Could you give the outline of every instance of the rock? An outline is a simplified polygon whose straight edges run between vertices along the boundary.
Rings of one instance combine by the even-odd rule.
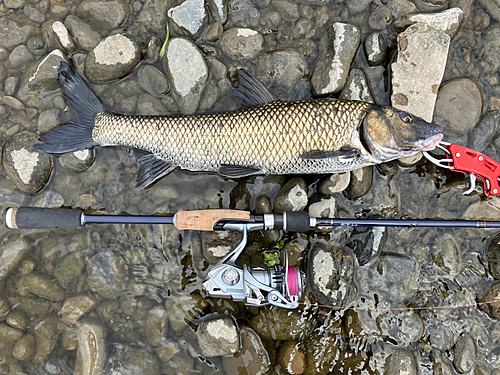
[[[324,195],[331,195],[342,192],[346,189],[349,184],[350,180],[350,172],[341,173],[333,174],[328,177],[322,181],[320,183],[318,187],[319,192]]]
[[[444,138],[451,142],[465,143],[468,132],[473,129],[481,116],[483,104],[481,91],[474,82],[466,78],[458,78],[450,81],[440,86],[436,101],[433,118],[433,122],[443,127]]]
[[[291,310],[269,307],[260,308],[257,313],[251,318],[249,323],[250,327],[256,331],[260,337],[266,340],[296,340],[307,334],[313,325],[314,320],[304,314],[302,314],[296,310]]]
[[[18,78],[13,76],[12,77],[8,77],[5,81],[4,86],[4,91],[6,95],[11,96],[14,94],[18,82]]]
[[[417,12],[417,8],[413,2],[409,0],[390,0],[387,4],[387,6],[391,9],[393,16],[396,20],[405,15],[411,13],[415,13]]]
[[[357,294],[357,288],[354,279],[355,266],[354,259],[351,253],[345,250],[336,248],[332,249],[323,243],[318,243],[308,252],[308,263],[307,274],[308,286],[313,294],[320,303],[333,306],[346,306],[353,301]]]
[[[87,20],[101,29],[115,29],[124,24],[129,14],[129,6],[127,1],[123,0],[88,0],[79,4],[77,8],[77,15],[83,19]]]
[[[36,36],[31,38],[27,41],[26,46],[29,52],[30,52],[37,56],[41,56],[46,54],[47,47],[45,39],[40,36]]]
[[[157,348],[156,352],[158,357],[161,361],[166,362],[173,358],[175,355],[181,352],[181,350],[176,342],[170,341],[168,342],[162,342],[161,347]]]
[[[145,349],[133,347],[117,346],[112,354],[108,357],[105,369],[103,375],[112,375],[116,374],[125,375],[160,375],[159,363],[156,357]],[[95,372],[96,374],[100,374],[99,372]]]
[[[86,59],[84,68],[85,76],[90,80],[94,82],[107,82],[122,78],[129,74],[139,62],[141,57],[141,52],[136,42],[126,35],[122,34],[115,34],[102,40],[89,54]]]
[[[393,107],[407,111],[431,123],[439,85],[442,80],[447,59],[450,37],[442,31],[423,23],[418,23],[411,26],[404,32],[398,35],[398,60],[392,64],[392,89],[391,100]]]
[[[15,47],[9,56],[9,62],[12,67],[20,69],[25,69],[25,67],[29,65],[34,61],[34,57],[25,45],[22,45]]]
[[[33,328],[32,333],[35,338],[35,355],[32,361],[36,364],[40,364],[46,361],[49,356],[52,352],[56,345],[60,334],[59,320],[53,316],[47,316],[34,321],[32,326]]]
[[[182,36],[186,36],[196,41],[201,35],[205,26],[206,26],[208,18],[208,14],[203,0],[185,0],[180,5],[171,8],[167,11],[167,15],[169,22],[175,33]]]
[[[0,29],[2,32],[0,35],[0,47],[4,47],[11,50],[17,46],[24,44],[33,36],[39,34],[40,30],[39,26],[21,14],[11,14],[0,18]]]
[[[500,235],[494,235],[489,241],[488,247],[486,249],[486,256],[488,260],[489,268],[491,275],[496,279],[500,279]],[[0,316],[1,318],[1,313]]]
[[[374,30],[385,30],[391,23],[393,18],[391,9],[385,5],[380,5],[372,11],[370,15],[368,21],[368,25]]]
[[[270,199],[267,195],[261,195],[256,198],[255,205],[255,214],[267,214],[272,213],[272,207]],[[272,242],[276,242],[280,239],[282,232],[279,230],[265,230],[264,234],[268,240]]]
[[[263,35],[259,32],[255,30],[246,28],[232,28],[225,31],[222,35],[220,42],[220,47],[225,54],[234,60],[250,60],[256,58],[260,51],[264,48],[265,42]]]
[[[166,310],[161,306],[156,306],[148,311],[147,319],[144,325],[144,330],[148,339],[149,343],[153,346],[158,347],[162,345],[162,341],[167,337],[168,331],[168,315]]]
[[[4,319],[9,313],[11,308],[10,304],[6,299],[0,298],[0,319]],[[15,328],[17,328],[16,326]]]
[[[56,265],[54,271],[54,275],[57,280],[63,287],[67,288],[71,282],[80,276],[85,266],[84,258],[79,252],[75,252],[68,255],[61,261]]]
[[[248,374],[266,374],[270,369],[271,363],[268,352],[266,350],[259,336],[255,331],[247,327],[242,327],[240,331],[242,347],[240,351],[230,356],[223,357],[223,364],[224,370],[227,375],[239,375],[241,374],[239,369],[244,368]]]
[[[459,249],[457,244],[454,238],[451,234],[445,234],[436,240],[436,244],[432,247],[431,254],[432,259],[437,266],[445,273],[452,276],[456,275],[460,272],[461,268],[461,257]]]
[[[403,370],[405,374],[410,375],[418,375],[417,367],[417,363],[415,357],[411,351],[405,348],[399,347],[394,350],[394,352],[387,358],[385,368],[386,368],[385,375],[399,375]]]
[[[277,356],[277,361],[281,368],[285,370],[290,374],[301,374],[304,372],[306,364],[305,359],[305,354],[298,341],[285,341],[280,347]]]
[[[308,202],[308,191],[307,186],[302,178],[293,178],[283,185],[280,190],[276,195],[274,199],[274,211],[277,213],[281,213],[289,211],[299,211],[303,210],[306,206]]]
[[[51,108],[53,109],[48,109],[40,113],[38,120],[38,130],[42,133],[49,132],[47,131],[51,130],[57,126],[60,125],[59,118],[59,109],[55,108]]]
[[[58,208],[64,205],[64,199],[62,195],[58,193],[51,190],[45,190],[44,192],[38,195],[31,201],[30,206],[37,207]]]
[[[99,252],[90,259],[87,266],[87,284],[92,290],[107,298],[111,298],[118,295],[123,287],[123,282],[125,281],[127,266],[122,257],[116,252],[110,249],[107,249]]]
[[[366,11],[369,7],[372,2],[372,0],[346,0],[346,5],[351,15],[358,14]]]
[[[40,274],[35,272],[31,272],[31,273],[23,275],[19,283],[19,288],[20,292],[25,291],[32,293],[42,298],[46,299],[50,301],[60,301],[64,299],[65,295],[65,290],[57,282],[52,280],[46,276]]]
[[[343,99],[363,101],[375,104],[375,102],[369,88],[368,81],[364,72],[362,69],[352,68],[350,72],[346,83],[340,94],[339,98]]]
[[[17,310],[14,310],[7,315],[6,319],[6,323],[10,326],[19,330],[24,331],[28,328],[29,322],[28,324],[28,319],[25,313],[22,312]]]
[[[382,285],[381,286],[391,297],[393,302],[400,301],[406,301],[414,297],[418,290],[417,283],[420,276],[420,270],[416,262],[412,259],[404,256],[392,255],[385,255],[383,254],[378,257],[379,261],[377,268],[378,276],[380,276]]]
[[[23,332],[19,330],[9,326],[3,323],[0,323],[0,339],[4,342],[10,342],[15,341],[19,339],[23,336]]]
[[[87,170],[93,163],[95,159],[95,151],[92,147],[92,149],[86,149],[72,152],[64,154],[58,159],[62,167],[75,172],[79,172]]]
[[[476,349],[474,341],[470,335],[463,335],[457,343],[455,347],[454,365],[458,372],[462,373],[466,373],[470,371],[476,359]]]
[[[370,166],[359,169],[350,172],[350,181],[348,186],[345,191],[348,196],[352,199],[356,199],[361,197],[365,195],[370,189],[372,185],[373,181],[373,166]]]
[[[456,373],[452,367],[451,363],[450,362],[439,350],[435,349],[433,349],[431,353],[430,358],[433,363],[433,371],[444,375],[455,375]]]
[[[161,0],[147,0],[144,4],[140,12],[137,17],[137,22],[138,22],[146,26],[148,31],[149,31],[155,36],[165,36],[165,27],[167,19],[167,11],[171,4]]]
[[[335,23],[327,29],[328,35],[328,43],[329,47],[325,53],[319,57],[316,63],[311,80],[312,87],[315,95],[329,95],[340,91],[346,83],[351,63],[355,55],[361,39],[360,31],[354,26],[342,23]]]
[[[53,50],[37,64],[24,74],[21,80],[17,96],[26,106],[41,109],[41,110],[53,107],[54,100],[58,97],[62,97],[59,84],[57,82],[57,77],[60,61],[65,59],[62,50]]]
[[[90,51],[98,45],[101,39],[99,33],[92,28],[88,23],[81,19],[73,15],[69,15],[65,20],[64,25],[68,30],[70,34],[75,40],[82,49],[86,51]]]
[[[228,8],[232,10],[228,14],[228,20],[225,28],[236,27],[234,26],[243,27],[252,27],[256,28],[259,24],[260,13],[258,9],[251,0],[228,0]]]
[[[23,9],[23,11],[24,15],[34,22],[38,23],[42,23],[45,22],[46,18],[44,14],[42,13],[32,5],[31,4],[27,4]]]
[[[480,303],[480,308],[491,317],[496,319],[500,319],[500,302],[496,302],[500,300],[500,281],[494,281],[488,288],[478,299],[478,303]],[[482,303],[487,302],[489,303]]]
[[[367,59],[370,66],[384,65],[387,57],[387,45],[386,40],[384,34],[380,32],[376,32],[371,34],[365,38],[364,44],[364,48]]]
[[[25,108],[25,106],[17,99],[11,96],[5,96],[2,98],[2,102],[6,105],[12,108],[17,111],[23,111]]]
[[[26,0],[6,0],[3,2],[6,8],[13,9],[19,9],[24,7],[26,2]]]
[[[479,121],[473,129],[468,133],[468,137],[467,146],[477,151],[481,152],[485,150],[488,145],[492,142],[496,147],[500,143],[497,136],[500,129],[500,112],[496,111],[489,111],[484,113],[481,117]]]
[[[470,205],[464,213],[461,218],[463,220],[500,220],[500,201],[496,196],[491,199],[477,202]]]
[[[207,26],[203,35],[203,40],[210,42],[216,42],[222,35],[224,30],[222,24],[218,22],[215,22]]]
[[[411,25],[421,22],[427,24],[432,27],[443,31],[453,39],[457,33],[463,18],[463,12],[460,8],[456,7],[454,8],[448,9],[440,13],[429,13],[407,14],[394,22],[393,27],[399,33],[405,30]]]
[[[23,337],[16,342],[13,349],[12,356],[19,360],[27,360],[35,354],[35,339],[33,335],[29,334]]]
[[[338,360],[341,349],[340,345],[341,345],[340,341],[335,334],[335,330],[340,330],[340,321],[333,321],[326,327],[322,326],[316,329],[304,338],[304,349],[306,357],[306,368],[303,374],[314,375],[323,375],[330,374]]]
[[[171,38],[168,44],[164,60],[167,75],[172,86],[173,96],[179,106],[180,110],[183,114],[193,114],[197,108],[204,88],[208,80],[209,73],[207,64],[202,54],[195,44],[184,38]]]
[[[329,198],[324,197],[319,199],[319,201],[316,201],[309,204],[308,210],[310,217],[315,218],[336,218],[336,201],[334,197],[327,197]],[[330,227],[328,231],[331,231]]]
[[[24,131],[17,134],[7,140],[3,150],[3,165],[7,174],[14,182],[19,189],[27,193],[34,193],[42,189],[49,179],[52,171],[52,157],[48,154],[36,151],[33,146],[38,140],[38,136],[32,133]]]
[[[89,311],[93,307],[96,302],[96,300],[90,296],[86,295],[81,295],[77,296],[74,296],[65,300],[63,305],[59,313],[63,322],[69,325],[74,325],[79,319],[83,315]]]
[[[77,51],[77,48],[74,43],[67,29],[61,21],[55,21],[52,25],[52,30],[54,33],[58,42],[66,53],[73,53]]]
[[[153,63],[159,60],[159,54],[161,50],[163,44],[161,40],[157,37],[152,37],[147,41],[146,58],[145,56],[147,62]]]
[[[170,86],[166,77],[163,73],[154,67],[149,65],[142,65],[137,71],[137,81],[140,87],[154,97],[159,98],[165,96],[170,90]]]
[[[207,2],[208,8],[212,17],[216,23],[225,24],[227,20],[228,16],[228,9],[227,0],[208,0]]]
[[[85,375],[103,374],[106,358],[108,353],[105,339],[107,334],[101,324],[94,320],[88,319],[86,320],[82,320],[77,326],[78,348],[78,353],[81,359],[81,364],[82,368],[81,373]]]
[[[210,261],[219,261],[224,257],[230,252],[235,249],[237,245],[241,242],[242,236],[241,232],[229,231],[217,231],[213,232],[202,232],[202,247],[204,256]]]
[[[175,296],[171,296],[165,303],[165,307],[168,313],[170,325],[176,333],[182,329],[190,322],[203,310],[208,306],[207,301],[198,294],[194,293],[188,294],[184,293]]]
[[[29,248],[28,243],[21,239],[17,236],[10,236],[3,239],[1,244],[0,261],[0,281],[3,281],[8,275],[14,271],[21,262],[25,254],[28,252]]]
[[[498,3],[493,0],[480,0],[479,3],[484,7],[485,7],[489,15],[493,18],[498,21],[500,21],[500,7]],[[469,5],[469,10],[471,6],[472,5]]]
[[[196,333],[199,345],[201,350],[201,354],[206,357],[213,357],[233,354],[239,351],[240,347],[239,331],[235,321],[230,317],[216,317],[216,318],[204,320],[199,326]]]

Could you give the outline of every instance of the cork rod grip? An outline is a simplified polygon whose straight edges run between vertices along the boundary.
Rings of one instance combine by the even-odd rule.
[[[225,209],[214,209],[212,210],[182,211],[177,212],[175,216],[175,226],[180,230],[190,230],[213,231],[214,226],[220,219],[227,219],[250,220],[250,212],[244,211]]]

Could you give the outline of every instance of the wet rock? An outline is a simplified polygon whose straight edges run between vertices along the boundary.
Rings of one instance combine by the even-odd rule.
[[[465,373],[469,371],[472,367],[476,358],[476,349],[474,341],[470,335],[463,335],[457,343],[455,347],[454,365],[458,372]]]
[[[488,246],[485,252],[488,260],[489,269],[492,276],[496,279],[500,279],[500,235],[496,235],[490,239]],[[1,318],[1,313],[0,316]]]
[[[10,326],[19,330],[24,331],[28,328],[28,319],[25,313],[24,313],[20,311],[16,310],[9,313],[6,318],[6,323]]]
[[[170,91],[170,86],[166,77],[163,73],[154,67],[149,65],[142,65],[137,71],[137,81],[140,87],[151,95],[157,98],[163,97],[165,95]]]
[[[377,267],[378,277],[379,275],[383,284],[383,290],[387,291],[393,301],[406,301],[413,297],[417,291],[417,282],[420,276],[420,271],[416,262],[412,259],[404,256],[390,255],[380,255]]]
[[[367,10],[372,2],[372,0],[346,0],[346,5],[349,11],[352,15],[364,12]]]
[[[216,232],[202,232],[202,245],[204,256],[210,261],[217,261],[221,259],[226,256],[229,252],[235,249],[237,245],[241,242],[242,236],[241,232],[229,231],[218,231]]]
[[[398,19],[403,16],[410,13],[416,13],[417,9],[417,8],[413,2],[409,0],[390,0],[387,4],[387,6],[391,9],[394,19]]]
[[[164,341],[161,345],[156,351],[158,357],[161,361],[166,362],[173,358],[175,355],[181,352],[181,350],[176,342],[172,341],[167,341],[169,342]]]
[[[163,44],[161,40],[159,38],[154,36],[149,39],[147,43],[146,56],[146,60],[149,62],[153,63],[159,60],[159,54],[161,50]]]
[[[65,295],[65,290],[61,287],[57,281],[54,281],[49,278],[48,277],[35,272],[31,272],[31,273],[23,275],[19,283],[19,291],[26,291],[34,294],[42,298],[46,299],[50,301],[60,301],[64,299]]]
[[[37,56],[45,55],[46,53],[46,47],[47,47],[45,39],[40,36],[36,36],[29,39],[26,44],[28,51]]]
[[[429,25],[434,28],[442,30],[453,39],[455,36],[459,28],[463,18],[463,12],[460,8],[457,7],[448,9],[440,13],[430,13],[408,14],[394,22],[393,27],[398,32],[402,32],[411,25],[421,22]]]
[[[306,364],[305,359],[305,354],[298,341],[285,341],[280,347],[277,356],[277,361],[281,368],[285,370],[290,374],[301,374],[304,372]]]
[[[85,265],[83,257],[80,253],[76,252],[68,255],[60,262],[56,265],[54,271],[54,275],[57,280],[63,287],[67,288],[71,282],[80,276]]]
[[[223,359],[223,364],[224,370],[227,375],[240,375],[240,369],[244,368],[248,374],[266,374],[270,369],[271,363],[268,352],[266,350],[258,334],[253,329],[246,327],[242,327],[240,331],[242,348],[236,353],[231,356],[225,356]]]
[[[486,302],[490,303],[485,303],[480,305],[481,310],[487,313],[492,318],[500,319],[500,302],[490,302],[493,301],[500,301],[500,281],[494,281],[488,288],[478,299],[478,303]]]
[[[307,273],[308,286],[313,294],[320,303],[335,306],[347,306],[357,296],[357,288],[354,282],[355,263],[352,254],[346,250],[335,248],[332,249],[323,243],[318,243],[308,252],[308,263]]]
[[[209,73],[207,64],[199,49],[193,43],[186,39],[182,38],[174,38],[169,41],[164,60],[167,75],[172,86],[173,96],[179,106],[180,110],[183,114],[191,114],[195,112],[197,108],[204,88],[208,80]]]
[[[483,104],[481,91],[474,82],[466,78],[460,78],[448,82],[440,86],[436,101],[433,118],[433,122],[443,127],[445,139],[451,142],[457,142],[462,144],[466,141],[467,133],[474,128],[481,116]]]
[[[24,74],[21,80],[17,96],[26,106],[41,109],[47,109],[53,107],[54,100],[58,97],[62,97],[59,84],[57,82],[57,74],[60,61],[64,59],[64,55],[62,51],[58,50],[53,50],[37,64]]]
[[[270,199],[267,195],[261,195],[256,198],[255,205],[255,214],[265,214],[272,213],[272,207]],[[268,230],[263,233],[270,242],[276,242],[280,239],[281,235],[281,230]]]
[[[350,180],[350,171],[345,173],[340,173],[331,175],[327,178],[320,182],[318,189],[319,192],[324,195],[332,195],[341,192],[345,190],[349,184]]]
[[[117,28],[123,24],[129,15],[129,6],[127,1],[123,0],[88,0],[79,4],[77,8],[77,15],[102,29],[113,29]]]
[[[365,195],[370,189],[372,185],[373,181],[373,166],[370,166],[359,169],[350,172],[350,181],[348,186],[345,191],[348,196],[352,199],[356,199],[361,197]]]
[[[16,342],[13,348],[13,352],[12,353],[13,357],[19,360],[27,360],[35,354],[35,338],[32,334],[28,334],[23,337]]]
[[[395,375],[400,374],[403,372],[408,375],[418,375],[417,367],[417,363],[415,357],[411,351],[405,348],[399,347],[386,359],[386,368],[385,375]]]
[[[86,51],[90,51],[98,45],[101,39],[99,33],[92,28],[88,23],[74,15],[70,15],[64,20],[64,25],[68,30],[70,34],[82,49]]]
[[[86,170],[92,165],[95,159],[95,149],[84,149],[86,150],[81,150],[64,154],[59,158],[59,161],[62,166],[70,171],[79,172]]]
[[[38,120],[38,128],[41,133],[45,133],[54,128],[60,124],[59,119],[59,109],[55,108],[53,108],[44,111],[40,113]]]
[[[313,324],[313,320],[305,314],[302,314],[296,310],[291,310],[269,307],[259,309],[257,314],[250,319],[250,327],[256,331],[260,337],[266,340],[295,340],[306,334],[311,328]]]
[[[393,17],[391,9],[387,6],[383,5],[379,5],[378,7],[373,10],[369,17],[368,21],[368,25],[374,30],[383,30],[387,28],[392,21],[392,17]]]
[[[23,8],[26,2],[26,0],[6,0],[3,2],[6,8],[13,9],[18,9]]]
[[[27,4],[23,9],[23,11],[24,15],[34,22],[38,23],[42,23],[45,22],[46,18],[44,14],[42,13],[32,5],[31,4]]]
[[[47,317],[44,317],[34,322],[32,326],[33,328],[32,334],[34,335],[36,343],[35,348],[35,355],[33,361],[36,365],[45,362],[56,346],[60,333],[59,322],[56,317],[50,316]]]
[[[455,373],[450,362],[439,350],[435,349],[433,349],[431,353],[430,358],[433,363],[433,369],[434,373],[436,373],[444,375],[454,375]]]
[[[25,45],[20,45],[13,49],[13,50],[9,56],[9,62],[12,67],[20,69],[25,69],[25,67],[29,65],[34,61],[34,57]]]
[[[203,29],[207,24],[208,14],[203,0],[186,0],[179,5],[168,10],[167,15],[169,22],[176,34],[188,37],[196,41],[201,36]]]
[[[339,357],[340,347],[341,344],[339,339],[335,336],[335,331],[340,329],[339,324],[341,324],[337,321],[326,327],[317,328],[305,338],[304,343],[306,359],[306,368],[304,372],[305,375],[323,375],[330,374]]]
[[[334,197],[327,197],[329,198],[324,197],[317,201],[310,203],[308,210],[310,217],[317,218],[332,218],[336,217],[336,201]],[[331,228],[328,228],[328,231],[331,231]]]
[[[442,31],[423,23],[418,23],[411,26],[404,32],[398,35],[398,54],[397,61],[392,64],[392,89],[391,100],[393,107],[407,111],[431,123],[438,90],[444,73],[450,40],[449,36]]]
[[[1,249],[2,247],[2,252],[0,254],[0,281],[3,281],[11,272],[15,270],[22,260],[24,256],[27,252],[29,248],[28,244],[17,236],[11,236],[3,239]]]
[[[362,69],[352,68],[350,72],[346,83],[339,96],[341,99],[356,100],[363,101],[375,104],[375,102],[369,88],[368,81],[364,72]]]
[[[0,323],[0,340],[7,342],[15,341],[19,339],[23,336],[23,332],[19,330],[9,326],[3,323]]]
[[[144,330],[149,342],[152,346],[159,347],[167,336],[168,330],[168,315],[166,310],[161,306],[156,306],[148,311],[147,319],[144,325]]]
[[[199,326],[196,334],[201,351],[201,354],[206,357],[213,357],[233,354],[239,351],[240,347],[239,332],[234,320],[230,317],[215,317],[217,318],[204,320]]]
[[[152,115],[156,116],[167,113],[167,111],[160,100],[148,94],[142,94],[138,99],[137,104],[136,115],[143,115],[147,116]]]
[[[417,163],[421,160],[423,156],[422,153],[418,153],[415,155],[404,158],[397,159],[397,164],[398,164],[403,167],[409,167],[416,164]]]
[[[117,253],[112,250],[108,249],[98,253],[91,258],[87,266],[87,284],[92,290],[107,298],[111,298],[119,294],[126,276],[127,266],[122,257]]]
[[[57,40],[66,53],[73,53],[77,51],[77,48],[74,43],[67,29],[61,21],[55,21],[52,25],[52,30],[55,35]]]
[[[181,330],[199,314],[202,310],[206,308],[208,304],[207,301],[198,294],[194,293],[188,294],[184,293],[175,296],[171,296],[165,303],[165,307],[168,312],[170,325],[175,332],[177,332]]]
[[[256,27],[259,25],[259,21],[260,13],[257,7],[249,0],[228,0],[228,7],[232,11],[228,13],[228,20],[226,26],[227,28],[236,26],[241,27]]]
[[[306,206],[308,202],[308,191],[307,186],[302,178],[293,178],[283,185],[280,190],[276,195],[274,199],[274,212],[279,213],[290,211],[299,211],[303,210]]]
[[[209,42],[214,42],[218,40],[221,37],[224,30],[222,24],[218,22],[213,22],[215,23],[210,24],[206,29],[203,36],[203,39]]]
[[[208,0],[207,3],[210,13],[215,22],[222,24],[222,25],[226,23],[228,15],[228,4],[227,6],[228,1],[226,0]]]
[[[141,348],[131,347],[116,347],[115,351],[111,354],[106,362],[106,366],[103,375],[112,375],[116,374],[127,375],[159,375],[160,373],[159,364],[157,358],[146,350]]]
[[[0,35],[0,47],[4,47],[11,50],[17,46],[24,44],[33,36],[39,34],[39,26],[23,15],[19,14],[11,14],[0,18],[0,29],[3,31]]]
[[[78,353],[81,359],[81,364],[82,368],[81,373],[84,375],[102,374],[103,373],[107,355],[108,354],[105,339],[106,333],[103,327],[96,321],[88,319],[80,322],[77,327],[78,347]]]
[[[102,40],[89,54],[86,59],[84,68],[85,76],[90,80],[94,82],[106,82],[122,78],[129,74],[139,62],[141,57],[141,52],[137,44],[129,37],[123,34],[115,34]]]
[[[431,255],[434,262],[441,270],[447,274],[452,275],[456,275],[460,272],[461,268],[461,257],[459,249],[457,244],[453,236],[449,234],[445,234],[437,240],[431,251]]]
[[[65,300],[63,305],[59,313],[63,322],[69,325],[75,324],[79,319],[82,316],[86,313],[93,307],[96,302],[96,300],[90,296],[86,295],[81,295],[77,296],[74,296]]]
[[[34,193],[38,191],[45,185],[49,178],[52,171],[52,157],[45,153],[34,150],[33,146],[38,140],[38,136],[32,133],[26,132],[21,132],[8,139],[3,150],[3,165],[7,174],[14,182],[19,189],[27,193]]]
[[[385,37],[383,33],[377,32],[371,34],[365,38],[364,45],[365,54],[366,54],[369,65],[372,66],[382,65],[385,63],[387,56],[387,45]]]
[[[351,63],[355,55],[361,39],[360,31],[354,26],[342,23],[335,23],[327,29],[328,35],[328,43],[329,47],[325,53],[319,57],[313,72],[311,83],[315,95],[327,95],[335,93],[341,90],[344,86],[347,80]]]
[[[222,35],[220,42],[220,46],[222,50],[226,55],[235,60],[247,60],[256,58],[260,51],[264,48],[265,42],[263,35],[259,32],[255,30],[246,28],[232,28],[225,31]]]
[[[0,319],[3,319],[9,314],[10,310],[10,304],[6,299],[0,298]]]
[[[13,77],[9,77],[5,80],[4,87],[4,91],[6,95],[11,96],[14,94],[18,81],[18,79],[19,78],[11,76]]]
[[[488,145],[492,142],[497,147],[500,141],[497,136],[500,129],[500,112],[496,111],[489,111],[484,113],[481,117],[479,121],[476,125],[468,135],[467,146],[476,150],[480,152],[484,151]]]
[[[5,96],[2,98],[2,102],[9,107],[10,107],[17,111],[22,111],[26,108],[25,107],[22,102],[21,102],[17,99],[11,96]]]

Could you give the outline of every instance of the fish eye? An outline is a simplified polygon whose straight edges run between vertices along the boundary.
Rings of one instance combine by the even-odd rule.
[[[411,115],[409,113],[405,112],[400,112],[399,115],[401,120],[406,123],[411,123],[413,119]]]

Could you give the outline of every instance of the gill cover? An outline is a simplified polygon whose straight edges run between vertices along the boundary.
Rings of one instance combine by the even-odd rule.
[[[363,137],[365,142],[373,156],[382,161],[387,161],[402,157],[411,156],[421,151],[434,149],[442,138],[442,129],[440,126],[427,122],[420,118],[412,115],[407,112],[397,110],[391,107],[385,107],[373,106],[363,120]]]

